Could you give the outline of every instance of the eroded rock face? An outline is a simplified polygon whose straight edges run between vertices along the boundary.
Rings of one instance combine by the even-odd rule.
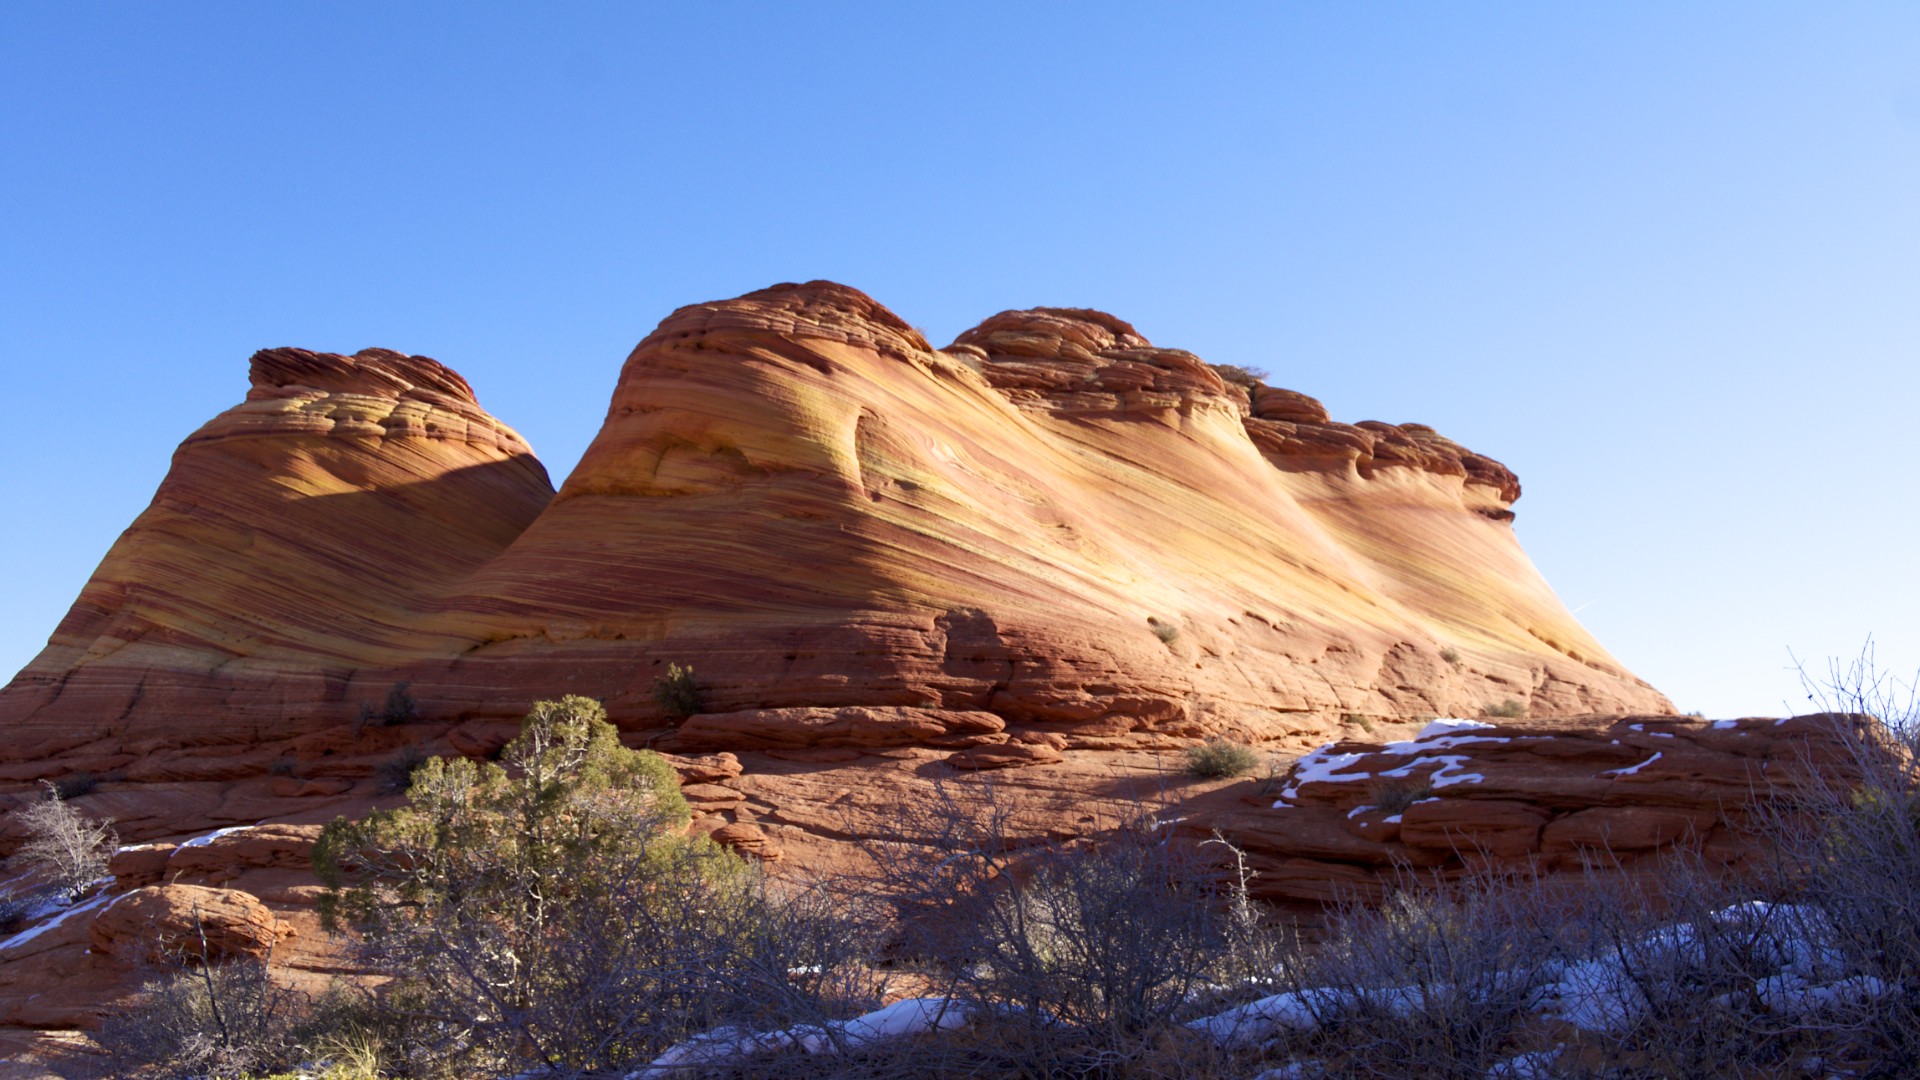
[[[258,898],[244,891],[189,885],[155,885],[143,887],[118,897],[93,918],[89,932],[94,950],[129,965],[169,966],[219,962],[244,957],[265,959],[277,943],[291,933]]]
[[[1520,487],[1509,471],[1417,424],[1341,424],[1299,392],[1231,384],[1194,354],[1154,346],[1128,323],[1097,311],[1043,308],[997,314],[938,352],[901,319],[857,290],[817,281],[677,310],[626,359],[602,430],[556,496],[524,441],[482,409],[461,377],[427,358],[371,349],[349,357],[278,348],[254,356],[248,399],[187,438],[152,505],[113,548],[42,654],[0,693],[0,771],[20,780],[53,756],[100,772],[138,768],[152,782],[240,778],[258,770],[245,749],[278,735],[335,730],[405,680],[429,721],[483,723],[516,718],[533,699],[570,691],[600,698],[628,730],[667,727],[650,687],[669,661],[694,665],[709,713],[687,725],[688,745],[717,750],[816,737],[798,710],[907,710],[942,732],[979,714],[1090,746],[1227,732],[1255,742],[1310,743],[1346,716],[1461,715],[1512,697],[1538,715],[1670,711],[1665,699],[1623,669],[1563,610],[1505,524]],[[836,722],[840,742],[896,737]],[[902,711],[885,725],[920,739]]]
[[[1658,868],[1661,857],[1683,847],[1735,872],[1766,854],[1763,839],[1752,831],[1756,810],[1784,795],[1798,795],[1811,768],[1836,777],[1847,763],[1833,734],[1848,718],[1822,714],[1785,720],[1696,721],[1670,717],[1632,717],[1611,721],[1500,725],[1446,720],[1398,743],[1339,741],[1302,758],[1281,778],[1241,797],[1242,807],[1195,816],[1248,852],[1258,896],[1279,901],[1377,900],[1407,870],[1453,877],[1491,869],[1538,875],[1633,872]]]
[[[553,493],[544,470],[521,438],[481,409],[463,378],[433,360],[374,349],[348,356],[273,348],[253,356],[247,399],[187,437],[152,502],[114,545],[42,653],[0,693],[0,729],[7,732],[6,760],[32,760],[94,744],[89,767],[110,772],[182,746],[241,745],[335,721],[356,706],[350,689],[355,670],[392,668],[425,655],[456,653],[471,639],[438,635],[424,620],[443,592],[503,550],[543,510]]]
[[[414,754],[493,756],[534,700],[574,693],[602,699],[627,741],[669,753],[701,834],[782,867],[829,868],[948,783],[992,784],[1019,805],[1019,829],[1058,840],[1090,838],[1144,801],[1170,798],[1200,826],[1221,826],[1263,861],[1256,888],[1276,899],[1329,896],[1338,882],[1371,889],[1394,858],[1445,869],[1465,837],[1493,857],[1577,860],[1597,842],[1648,852],[1719,827],[1701,816],[1726,757],[1695,776],[1648,765],[1627,782],[1590,775],[1639,761],[1584,736],[1542,741],[1463,800],[1348,817],[1350,788],[1303,785],[1294,811],[1250,806],[1242,784],[1201,784],[1179,777],[1181,754],[1198,740],[1225,734],[1279,756],[1367,726],[1522,701],[1534,716],[1671,713],[1667,700],[1620,667],[1566,612],[1521,551],[1508,524],[1519,483],[1507,469],[1416,424],[1340,424],[1304,393],[1225,382],[1213,367],[1099,311],[1043,308],[997,314],[942,350],[858,290],[815,281],[675,311],[627,357],[600,434],[557,494],[525,442],[480,407],[465,380],[434,361],[375,349],[347,356],[275,348],[254,356],[248,398],[187,438],[151,505],[116,543],[40,656],[0,692],[0,810],[38,797],[35,781],[94,774],[98,789],[73,801],[137,845],[114,857],[110,890],[0,952],[0,1029],[84,1027],[133,992],[147,931],[215,911],[222,956],[272,954],[276,971],[317,980],[353,966],[313,916],[319,888],[305,862],[320,822],[387,804]],[[654,679],[676,661],[696,669],[703,710],[675,723],[653,698]],[[418,709],[399,724],[372,713],[401,681]],[[21,839],[0,813],[0,854]]]

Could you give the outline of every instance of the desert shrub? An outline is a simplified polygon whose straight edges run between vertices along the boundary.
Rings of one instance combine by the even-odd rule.
[[[1268,373],[1262,370],[1231,364],[1213,364],[1213,369],[1225,383],[1238,387],[1249,394],[1268,378]]]
[[[400,680],[389,689],[381,706],[377,708],[370,704],[362,704],[355,722],[356,734],[369,725],[394,726],[418,722],[423,719],[423,714],[417,702],[410,693],[410,682]]]
[[[1414,804],[1433,796],[1433,788],[1423,781],[1388,779],[1375,783],[1369,798],[1373,806],[1389,815],[1401,814]]]
[[[374,773],[380,793],[389,794],[405,792],[410,786],[414,774],[430,757],[419,746],[410,744],[400,748],[386,760],[375,766]]]
[[[895,832],[866,845],[877,875],[865,885],[868,894],[883,899],[898,920],[894,963],[921,972],[927,991],[964,1003],[976,1020],[968,1033],[901,1051],[915,1056],[913,1068],[893,1075],[1136,1076],[1155,1055],[1179,1050],[1172,1075],[1203,1075],[1215,1052],[1176,1023],[1229,974],[1235,958],[1258,952],[1252,942],[1261,929],[1238,920],[1233,889],[1190,843],[1172,837],[1146,814],[1125,814],[1101,830],[1097,840],[1077,844],[1035,843],[1019,825],[1023,810],[989,783],[937,786],[934,797],[903,810]]]
[[[107,863],[117,844],[117,837],[109,822],[93,820],[72,807],[63,799],[56,785],[42,781],[45,799],[14,812],[27,837],[9,861],[37,870],[52,884],[71,896],[77,895],[106,872]]]
[[[363,993],[337,987],[315,998],[275,981],[265,961],[249,958],[195,967],[182,966],[150,973],[133,1008],[106,1017],[93,1039],[102,1052],[99,1075],[117,1077],[253,1077],[271,1070],[289,1070],[316,1080],[373,1080],[383,1074],[382,1036]]]
[[[86,769],[69,774],[51,782],[53,788],[61,800],[70,800],[82,797],[96,790],[101,778]]]
[[[1256,751],[1246,745],[1222,738],[1217,738],[1200,745],[1188,748],[1186,752],[1186,768],[1191,775],[1202,778],[1215,779],[1242,775],[1255,769],[1259,763],[1259,756]]]
[[[1408,880],[1382,906],[1344,905],[1331,913],[1316,945],[1281,965],[1276,988],[1296,1002],[1288,1023],[1263,1023],[1258,1009],[1239,1014],[1220,1014],[1228,1023],[1215,1022],[1215,1035],[1237,1042],[1262,1044],[1304,1076],[1478,1078],[1492,1076],[1527,1041],[1536,993],[1556,972],[1564,910],[1552,894],[1529,881],[1511,882],[1484,875],[1464,885]]]
[[[1522,719],[1527,715],[1527,710],[1524,704],[1514,699],[1507,699],[1499,704],[1486,707],[1483,711],[1484,717],[1506,719]]]
[[[1439,654],[1441,659],[1448,664],[1457,668],[1462,662],[1462,657],[1458,650],[1452,646],[1446,646],[1441,649]]]
[[[142,986],[140,1003],[129,1011],[108,1018],[94,1037],[111,1065],[107,1075],[127,1075],[241,1077],[255,1071],[293,1064],[293,1026],[301,1007],[296,995],[273,982],[265,963],[251,959],[155,973]]]
[[[1151,628],[1156,637],[1164,644],[1171,646],[1179,637],[1179,630],[1174,624],[1161,620],[1156,617],[1150,617],[1148,621]]]
[[[692,668],[670,662],[667,672],[654,680],[653,689],[655,699],[669,719],[679,722],[702,711],[702,698]]]
[[[414,771],[407,807],[328,825],[315,849],[314,864],[327,887],[320,912],[327,925],[359,931],[366,963],[391,978],[377,998],[408,1069],[424,1074],[471,1075],[531,1064],[562,1071],[627,1065],[708,1026],[817,1018],[841,999],[863,1001],[833,909],[804,897],[775,897],[743,859],[683,831],[689,814],[671,767],[656,754],[623,748],[597,701],[570,697],[537,703],[497,764],[433,757]]]

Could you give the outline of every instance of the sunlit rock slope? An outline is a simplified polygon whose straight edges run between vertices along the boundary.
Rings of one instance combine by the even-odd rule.
[[[1536,716],[1672,712],[1666,699],[1621,667],[1568,613],[1523,554],[1510,525],[1519,482],[1504,467],[1417,424],[1335,424],[1313,398],[1273,387],[1236,385],[1192,353],[1153,346],[1128,324],[1100,312],[1049,308],[996,314],[943,350],[858,290],[815,281],[675,311],[627,357],[601,432],[556,495],[525,442],[480,407],[462,378],[433,361],[375,349],[346,357],[280,348],[255,355],[248,398],[186,439],[154,501],[114,546],[42,654],[0,692],[0,760],[93,759],[103,767],[168,749],[256,743],[340,724],[404,680],[429,721],[514,718],[540,696],[591,694],[627,729],[667,728],[650,688],[671,661],[695,667],[707,712],[734,718],[701,726],[700,748],[725,750],[728,736],[807,743],[781,719],[860,707],[858,730],[965,730],[964,745],[1136,746],[1222,733],[1264,742],[1316,739],[1349,718],[1467,715],[1512,698]]]

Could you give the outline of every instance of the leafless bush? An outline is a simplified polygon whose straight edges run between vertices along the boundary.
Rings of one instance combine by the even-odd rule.
[[[315,998],[274,981],[264,960],[243,959],[191,968],[179,967],[154,972],[142,985],[139,1003],[132,1009],[108,1017],[92,1038],[103,1054],[96,1075],[107,1077],[172,1077],[221,1078],[256,1076],[267,1070],[324,1068],[327,1080],[374,1080],[383,1070],[382,1034],[364,993],[340,986]]]
[[[401,681],[394,684],[387,693],[380,707],[367,703],[361,705],[354,723],[354,732],[357,738],[368,726],[394,726],[419,722],[425,717],[417,702],[410,692],[410,682]]]
[[[1346,1077],[1486,1077],[1526,1046],[1535,994],[1556,972],[1569,911],[1569,898],[1529,877],[1514,880],[1484,874],[1465,883],[1444,884],[1408,878],[1383,906],[1347,905],[1332,914],[1321,942],[1281,968],[1280,986],[1299,1003],[1293,1023],[1277,1025],[1271,1049],[1292,1062],[1317,1062],[1325,1074]]]
[[[968,1037],[944,1037],[941,1046],[917,1051],[948,1054],[943,1063],[923,1061],[916,1067],[935,1075],[961,1055],[983,1076],[1136,1075],[1170,1054],[1184,1063],[1173,1075],[1202,1075],[1213,1049],[1177,1024],[1228,977],[1236,945],[1249,946],[1258,928],[1239,934],[1232,889],[1191,844],[1174,839],[1140,808],[1116,815],[1093,841],[1064,844],[1030,839],[1017,807],[990,782],[937,785],[934,796],[910,809],[894,834],[868,845],[879,871],[865,886],[897,915],[900,936],[896,962],[926,972],[932,992],[965,1003],[977,1019]]]
[[[108,1068],[102,1075],[125,1076],[201,1075],[232,1078],[285,1063],[292,1048],[294,1027],[305,1002],[273,981],[264,961],[246,960],[157,973],[143,984],[141,1004],[128,1012],[109,1017],[94,1038],[107,1057]]]
[[[15,812],[28,837],[14,855],[12,861],[37,869],[52,883],[71,896],[77,895],[105,873],[108,859],[116,847],[117,837],[109,822],[93,820],[72,807],[61,796],[55,785],[43,782],[46,799]]]
[[[410,744],[400,748],[386,760],[375,766],[374,773],[379,791],[384,794],[395,794],[405,792],[410,785],[415,771],[426,762],[429,756],[419,746]]]

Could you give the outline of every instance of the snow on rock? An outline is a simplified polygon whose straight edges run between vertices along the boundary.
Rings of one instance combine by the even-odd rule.
[[[1335,783],[1370,779],[1368,772],[1350,773],[1341,772],[1368,755],[1364,753],[1334,753],[1332,744],[1326,744],[1301,759],[1294,766],[1291,783],[1282,791],[1276,807],[1297,797],[1300,786],[1315,782]]]
[[[1603,771],[1600,776],[1624,776],[1634,774],[1657,761],[1663,756],[1663,752],[1656,751],[1649,758],[1630,767]]]
[[[68,908],[55,917],[45,922],[17,933],[0,943],[0,953],[8,952],[61,925],[79,915],[97,910],[110,902],[109,896],[103,892],[80,904]]]

